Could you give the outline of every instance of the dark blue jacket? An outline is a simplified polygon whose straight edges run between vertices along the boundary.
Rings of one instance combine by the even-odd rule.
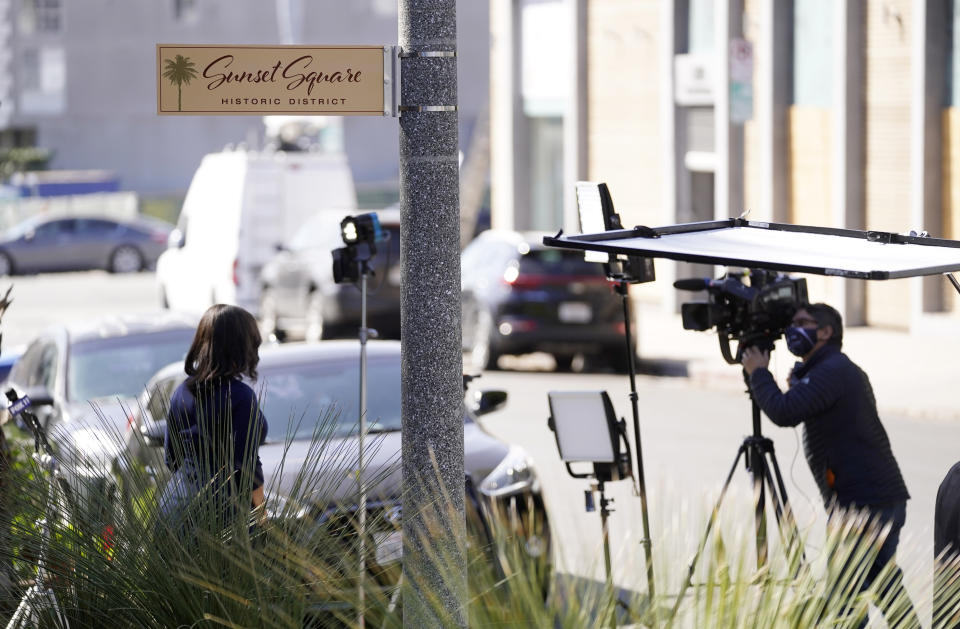
[[[826,504],[836,501],[840,506],[883,506],[907,500],[909,495],[878,414],[873,391],[866,374],[833,344],[818,349],[806,362],[797,363],[791,376],[791,386],[786,393],[782,393],[769,370],[759,367],[750,376],[751,392],[758,405],[773,422],[781,426],[804,424],[804,449],[808,463]]]
[[[201,486],[211,481],[218,482],[232,481],[232,487],[243,490],[238,484],[243,478],[253,483],[244,489],[250,491],[263,485],[264,477],[258,449],[265,439],[267,426],[253,389],[237,379],[225,379],[200,386],[195,397],[185,381],[171,395],[165,439],[165,461],[170,470],[183,480]]]

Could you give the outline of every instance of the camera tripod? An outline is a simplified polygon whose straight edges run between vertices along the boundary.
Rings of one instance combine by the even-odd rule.
[[[670,618],[675,617],[686,591],[692,583],[692,579],[698,562],[706,546],[710,534],[716,523],[721,506],[742,456],[755,488],[755,532],[758,569],[766,565],[768,558],[766,505],[766,494],[768,490],[778,527],[783,535],[784,524],[789,528],[789,536],[784,540],[786,547],[799,542],[799,531],[790,509],[787,493],[776,457],[772,440],[762,435],[760,409],[750,390],[748,381],[747,393],[751,400],[753,433],[745,438],[741,444],[711,514],[696,553],[690,563],[685,581],[678,594]],[[748,380],[748,374],[744,371],[744,381]]]

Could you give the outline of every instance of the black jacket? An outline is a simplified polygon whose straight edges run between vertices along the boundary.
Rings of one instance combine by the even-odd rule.
[[[239,379],[224,379],[213,384],[203,386],[198,399],[191,391],[187,381],[180,384],[171,395],[167,420],[165,440],[165,462],[173,473],[184,467],[189,474],[200,476],[200,483],[211,481],[210,475],[225,470],[236,481],[240,480],[244,472],[250,473],[254,489],[263,485],[264,477],[258,450],[265,440],[267,426],[254,391]],[[233,461],[218,461],[223,456],[232,457]]]
[[[867,375],[834,345],[825,345],[804,363],[797,363],[791,376],[792,387],[785,393],[781,392],[769,370],[763,368],[755,369],[750,378],[750,387],[754,398],[766,415],[777,425],[789,427],[804,423],[804,449],[808,463],[826,504],[837,503],[841,506],[882,506],[907,500],[909,495],[877,412],[875,398]]]
[[[952,558],[960,555],[960,462],[953,465],[939,486],[936,501],[934,527],[934,550],[935,556],[939,556],[944,550],[950,549]]]

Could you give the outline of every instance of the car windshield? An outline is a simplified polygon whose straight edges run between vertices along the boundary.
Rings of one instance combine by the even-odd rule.
[[[318,423],[330,417],[336,417],[335,435],[341,436],[356,432],[359,418],[359,361],[355,358],[341,360],[304,363],[260,368],[259,379],[254,386],[260,399],[261,406],[268,423],[268,441],[281,442],[287,439],[311,439]],[[398,357],[368,358],[367,425],[371,432],[401,430],[401,416],[400,364]]]
[[[107,397],[134,397],[143,391],[147,382],[159,369],[172,362],[183,360],[194,335],[194,329],[181,329],[83,341],[71,345],[67,372],[67,398],[76,401]]]
[[[538,275],[604,275],[603,264],[585,261],[583,251],[577,251],[554,249],[534,249],[523,255],[520,261],[520,272],[525,274]]]

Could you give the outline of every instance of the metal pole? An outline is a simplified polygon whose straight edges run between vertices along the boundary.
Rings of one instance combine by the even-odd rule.
[[[398,0],[398,41],[401,48],[400,187],[401,215],[401,300],[403,531],[403,625],[409,627],[466,626],[466,595],[463,436],[463,396],[461,340],[459,191],[456,38],[456,0]]]
[[[767,529],[765,513],[765,501],[766,503],[764,480],[765,472],[764,468],[765,460],[763,455],[759,448],[754,446],[762,439],[761,420],[761,412],[748,387],[748,394],[751,400],[752,414],[753,440],[749,442],[746,452],[746,462],[753,482],[755,495],[755,521],[757,561],[758,569],[766,565],[768,556]],[[744,370],[744,379],[749,379]]]
[[[620,281],[615,285],[617,292],[621,295],[625,326],[625,334],[627,345],[627,355],[629,378],[631,390],[630,397],[632,407],[635,444],[636,472],[637,485],[641,504],[641,512],[644,537],[640,544],[644,547],[648,586],[648,597],[651,602],[655,599],[655,592],[652,547],[652,539],[650,531],[647,498],[640,431],[638,400],[638,393],[636,387],[636,365],[635,361],[636,353],[633,344],[631,328],[631,316],[629,304],[628,282]]]
[[[600,498],[600,510],[606,580],[606,585],[612,601],[611,610],[610,626],[615,629],[616,625],[616,613],[617,609],[616,602],[618,599],[614,586],[613,581],[611,557],[609,536],[608,517],[611,511],[608,508],[609,503],[614,499],[607,499],[605,495],[604,485],[604,481],[598,481],[598,487]]]
[[[357,478],[359,489],[359,563],[358,586],[358,628],[365,629],[364,609],[365,600],[366,540],[367,492],[364,470],[364,443],[367,427],[366,415],[367,399],[367,365],[366,346],[368,334],[367,323],[367,274],[368,268],[365,260],[358,263],[360,267],[361,297],[361,325],[359,330],[360,352],[359,428],[358,443],[358,461]]]

